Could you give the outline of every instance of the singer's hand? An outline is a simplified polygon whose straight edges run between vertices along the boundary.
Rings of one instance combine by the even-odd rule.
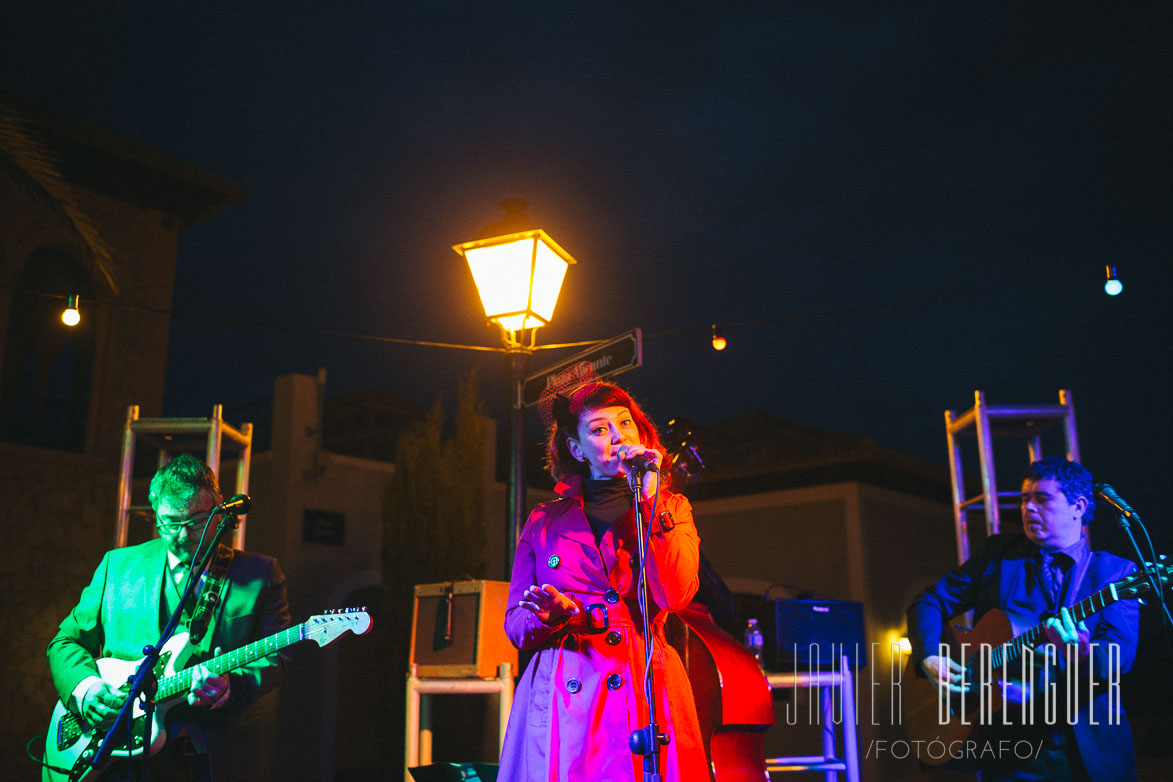
[[[631,467],[635,467],[642,471],[642,483],[640,489],[641,500],[650,500],[655,494],[659,477],[659,472],[663,457],[662,453],[656,450],[640,444],[629,445],[625,444],[619,447],[617,454],[621,464],[624,468],[624,474],[630,478]]]
[[[536,585],[527,588],[522,598],[519,602],[520,607],[531,612],[543,623],[549,625],[561,624],[568,617],[577,615],[582,611],[578,602],[549,584],[545,584],[540,587]]]

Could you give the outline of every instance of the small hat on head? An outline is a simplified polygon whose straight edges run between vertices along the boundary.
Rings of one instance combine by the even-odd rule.
[[[590,361],[582,361],[569,366],[550,378],[537,403],[540,414],[545,425],[549,428],[556,420],[559,425],[576,426],[575,417],[570,411],[581,405],[582,400],[591,393],[596,385],[602,382]]]

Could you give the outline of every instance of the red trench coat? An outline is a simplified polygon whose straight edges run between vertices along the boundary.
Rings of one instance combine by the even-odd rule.
[[[632,562],[638,552],[633,513],[615,523],[597,543],[583,509],[581,482],[574,479],[555,488],[564,498],[536,506],[522,532],[513,568],[504,630],[517,648],[539,650],[520,678],[503,746],[499,778],[513,782],[615,782],[642,779],[642,760],[628,749],[628,735],[648,722],[643,692],[644,646]],[[647,566],[655,653],[653,662],[659,726],[671,741],[661,752],[661,773],[667,782],[707,782],[709,775],[691,688],[680,657],[664,640],[665,613],[687,606],[698,588],[699,539],[687,498],[663,491],[651,528]],[[548,583],[576,599],[589,610],[558,626],[547,626],[518,604],[528,586]],[[642,503],[643,514],[651,513],[650,503]]]

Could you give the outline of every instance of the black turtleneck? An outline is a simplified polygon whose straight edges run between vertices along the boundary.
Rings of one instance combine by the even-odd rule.
[[[586,478],[584,482],[584,510],[597,542],[601,540],[603,536],[610,527],[632,509],[633,501],[633,493],[625,477],[597,479]]]

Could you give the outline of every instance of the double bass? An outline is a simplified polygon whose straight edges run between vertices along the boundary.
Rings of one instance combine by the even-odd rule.
[[[756,659],[732,636],[715,623],[709,610],[701,602],[694,602],[670,618],[666,630],[669,642],[676,648],[683,661],[692,687],[712,782],[769,782],[764,750],[765,733],[775,722],[771,689]],[[669,422],[665,443],[668,453],[668,468],[688,479],[693,478],[703,466],[699,452],[699,443],[689,422],[677,419]],[[702,555],[702,569],[708,566]]]
[[[734,638],[715,624],[707,608],[695,602],[675,614],[680,624],[669,621],[668,638],[683,660],[692,687],[712,782],[769,782],[764,753],[765,732],[775,723],[771,689],[755,658]]]

